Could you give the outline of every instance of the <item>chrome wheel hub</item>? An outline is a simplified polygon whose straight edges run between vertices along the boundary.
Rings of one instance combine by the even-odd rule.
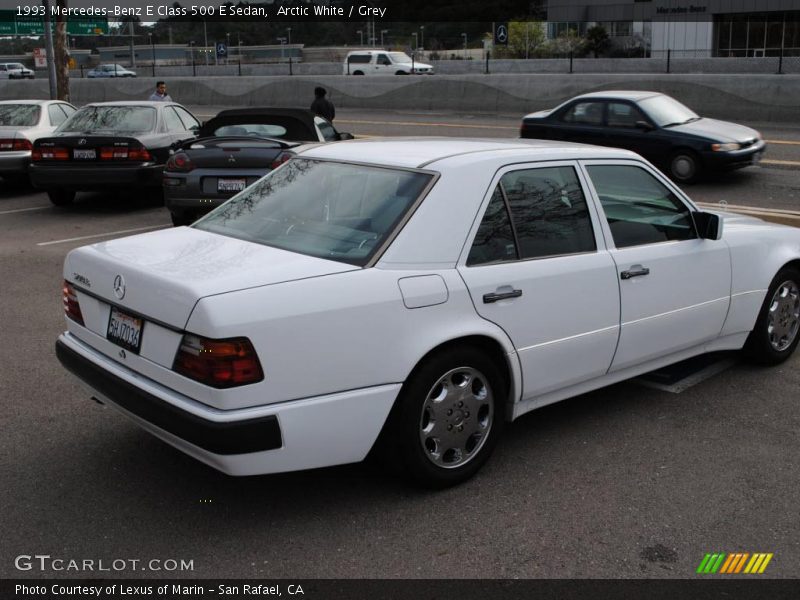
[[[773,349],[780,352],[789,347],[794,341],[797,336],[800,323],[800,290],[797,283],[789,280],[784,282],[778,287],[773,296],[769,307],[767,323],[767,332],[769,341]]]
[[[445,468],[454,468],[463,465],[476,456],[486,441],[494,419],[492,391],[485,376],[477,370],[470,367],[461,367],[447,372],[436,382],[428,393],[423,406],[420,421],[420,441],[426,456],[435,465]]]
[[[685,156],[679,156],[674,159],[672,166],[673,172],[678,176],[682,178],[690,177],[694,171],[694,162],[689,158]]]

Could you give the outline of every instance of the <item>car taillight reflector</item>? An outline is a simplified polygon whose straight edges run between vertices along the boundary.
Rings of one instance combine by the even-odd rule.
[[[83,319],[78,299],[73,286],[65,280],[62,289],[64,309],[66,316],[80,324],[80,325],[84,325]]]
[[[152,159],[150,154],[144,147],[126,147],[121,146],[117,147],[101,147],[99,152],[101,160],[125,160],[148,161]]]
[[[263,380],[263,372],[252,343],[245,337],[213,340],[186,333],[182,340],[174,361],[173,370],[191,379],[216,388],[229,388],[254,383]]]
[[[271,169],[275,169],[277,168],[295,156],[295,153],[288,151],[284,151],[279,154],[272,162],[270,165]]]
[[[29,151],[33,148],[30,140],[22,138],[20,139],[0,139],[0,151]]]
[[[166,165],[166,170],[176,172],[188,172],[194,169],[195,167],[188,155],[180,151],[169,158]]]
[[[69,151],[67,148],[59,147],[45,147],[32,150],[32,161],[49,160],[69,160]]]

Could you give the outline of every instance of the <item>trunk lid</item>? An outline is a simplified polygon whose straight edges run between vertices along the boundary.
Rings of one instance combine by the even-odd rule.
[[[81,247],[70,252],[65,262],[64,275],[66,280],[102,299],[150,319],[178,329],[184,328],[195,305],[200,298],[255,287],[355,270],[360,267],[295,253],[190,228],[178,228],[157,231]],[[120,283],[124,283],[124,294],[120,293]]]
[[[188,155],[195,167],[200,168],[229,169],[255,168],[264,173],[268,171],[273,161],[286,149],[293,145],[275,141],[250,138],[214,138],[203,140],[193,140],[183,145],[183,152]]]

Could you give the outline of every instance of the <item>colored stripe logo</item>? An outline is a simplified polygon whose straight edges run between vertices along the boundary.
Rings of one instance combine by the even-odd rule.
[[[773,557],[773,553],[707,553],[704,557],[697,569],[697,574],[762,574]]]

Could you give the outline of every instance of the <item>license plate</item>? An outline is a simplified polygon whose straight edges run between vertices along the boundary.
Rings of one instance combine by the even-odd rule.
[[[96,149],[74,149],[73,152],[73,158],[80,160],[94,160],[96,157]]]
[[[246,179],[218,179],[218,192],[238,192],[244,190],[246,186]]]
[[[107,339],[113,343],[138,354],[141,346],[141,335],[143,327],[143,319],[129,315],[112,306],[107,331]]]

